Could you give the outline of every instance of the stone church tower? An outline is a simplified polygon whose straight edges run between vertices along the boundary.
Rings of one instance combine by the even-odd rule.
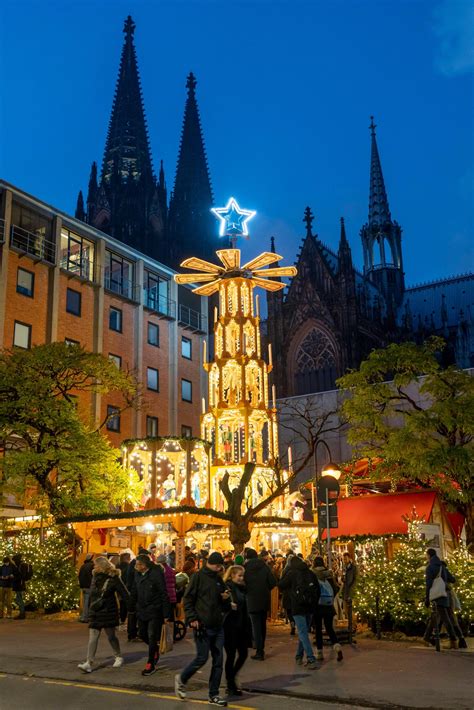
[[[400,226],[391,216],[372,116],[370,128],[371,138],[370,178],[368,220],[360,231],[364,256],[364,268],[362,273],[354,267],[343,218],[341,222],[338,250],[333,250],[324,244],[313,231],[313,214],[308,206],[305,211],[304,220],[306,232],[296,264],[298,272],[286,290],[268,295],[267,336],[273,347],[275,365],[273,376],[279,397],[301,395],[335,389],[335,380],[350,368],[357,368],[373,349],[404,340],[419,342],[434,334],[442,336],[448,344],[443,355],[444,364],[456,363],[462,367],[474,367],[474,274],[468,274],[410,287],[405,287]]]
[[[165,172],[161,160],[158,180],[154,174],[134,41],[135,24],[129,15],[124,24],[124,39],[117,82],[100,175],[94,161],[91,169],[86,204],[81,190],[77,199],[76,216],[121,241],[169,266],[176,267],[186,257],[196,254],[209,260],[217,247],[218,241],[210,210],[213,205],[212,192],[196,95],[196,79],[191,72],[187,79],[187,97],[174,188],[168,205]]]
[[[368,223],[361,230],[365,264],[363,273],[355,269],[343,219],[341,217],[338,250],[334,251],[323,243],[313,231],[313,217],[310,207],[306,208],[303,221],[307,229],[297,260],[298,275],[290,282],[287,291],[268,295],[268,337],[276,353],[274,379],[279,396],[289,396],[334,389],[336,379],[349,369],[357,367],[373,348],[383,347],[387,342],[396,338],[397,310],[403,300],[404,284],[401,250],[401,228],[391,218],[376,139],[375,124],[371,120],[371,155]],[[393,257],[388,260],[388,249]]]

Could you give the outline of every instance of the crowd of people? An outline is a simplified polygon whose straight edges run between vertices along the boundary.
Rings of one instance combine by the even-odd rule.
[[[249,656],[249,649],[253,649],[251,660],[263,662],[265,658],[266,630],[273,588],[278,588],[283,611],[289,623],[290,633],[298,636],[295,658],[296,665],[305,664],[308,670],[316,669],[323,658],[323,625],[333,647],[337,661],[343,660],[342,649],[333,626],[336,594],[342,592],[343,598],[348,599],[356,579],[356,568],[347,553],[342,590],[320,556],[310,561],[291,551],[284,555],[273,555],[265,550],[258,552],[252,548],[245,548],[242,555],[224,554],[204,550],[197,556],[187,547],[183,571],[176,573],[174,554],[158,555],[156,545],[151,545],[149,549],[140,549],[136,558],[131,550],[124,551],[120,556],[87,556],[79,571],[79,579],[83,600],[80,622],[89,623],[89,637],[86,660],[78,665],[83,672],[92,672],[100,634],[103,629],[115,655],[113,667],[119,668],[124,663],[116,627],[127,631],[128,640],[145,642],[148,646],[148,658],[142,673],[146,677],[156,671],[159,658],[163,624],[176,619],[176,604],[182,599],[186,626],[192,629],[197,655],[175,678],[176,697],[186,698],[186,684],[211,656],[212,662],[209,684],[209,703],[224,707],[228,702],[218,694],[224,672],[228,697],[242,695],[238,682],[238,676]],[[313,631],[316,652],[310,637]]]
[[[83,595],[79,621],[90,625],[86,660],[77,666],[84,672],[92,673],[100,636],[104,632],[114,653],[113,667],[120,668],[124,663],[117,629],[127,632],[128,641],[148,644],[148,656],[141,675],[150,676],[156,671],[167,621],[177,623],[177,605],[182,602],[183,629],[192,629],[197,655],[175,678],[175,691],[178,698],[185,699],[188,681],[212,657],[209,685],[209,703],[224,707],[228,701],[219,694],[223,672],[229,697],[242,695],[237,678],[248,659],[259,662],[265,661],[266,630],[274,588],[278,590],[279,608],[289,624],[290,634],[297,636],[295,663],[311,670],[318,668],[323,658],[323,628],[337,662],[343,660],[343,651],[334,626],[334,619],[346,614],[350,623],[353,591],[360,571],[348,552],[344,554],[340,563],[329,569],[320,555],[308,560],[290,550],[285,555],[245,548],[241,555],[202,550],[198,555],[186,547],[183,568],[177,572],[174,549],[166,555],[158,553],[156,544],[152,544],[148,549],[140,548],[136,557],[130,548],[119,555],[87,555],[78,572],[78,580]],[[423,637],[427,645],[435,644],[444,625],[452,648],[466,648],[467,644],[455,613],[459,608],[454,577],[434,549],[428,548],[426,572],[426,605],[432,612]],[[32,566],[18,554],[4,558],[0,568],[0,618],[12,617],[13,594],[19,613],[17,619],[25,619],[24,590],[33,573]]]

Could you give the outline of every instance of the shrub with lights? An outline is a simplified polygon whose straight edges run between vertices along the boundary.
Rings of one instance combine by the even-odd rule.
[[[0,537],[0,556],[21,553],[24,561],[30,563],[33,569],[33,575],[31,580],[27,582],[24,597],[26,605],[49,612],[76,608],[79,602],[79,590],[77,576],[72,560],[71,549],[62,533],[57,529],[49,529],[41,543],[39,532],[23,532],[15,537]]]
[[[425,607],[425,577],[427,541],[422,538],[419,531],[420,520],[411,520],[408,535],[398,537],[399,545],[391,561],[387,558],[386,549],[389,539],[381,537],[356,542],[356,547],[364,550],[363,558],[357,559],[359,566],[359,575],[354,597],[354,607],[362,619],[373,626],[377,613],[376,604],[379,600],[379,617],[383,628],[403,631],[408,634],[419,633],[426,621],[431,611]],[[461,546],[447,557],[448,567],[457,580],[455,589],[462,606],[460,616],[466,627],[474,617],[474,563],[465,546]]]

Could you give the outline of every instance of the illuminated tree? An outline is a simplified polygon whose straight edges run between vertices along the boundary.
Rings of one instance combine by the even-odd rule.
[[[15,537],[0,537],[0,556],[21,553],[24,561],[30,563],[33,569],[32,579],[27,582],[24,598],[26,604],[48,611],[66,610],[77,607],[79,600],[79,589],[77,575],[72,562],[71,549],[66,540],[62,531],[53,528],[48,530],[42,542],[38,531],[21,533]]]
[[[90,397],[113,392],[123,400],[122,410],[137,404],[137,387],[131,375],[119,370],[113,362],[101,355],[87,352],[79,346],[54,343],[24,350],[18,349],[0,354],[0,440],[5,453],[0,459],[0,473],[4,492],[28,498],[28,504],[57,516],[75,513],[107,512],[111,506],[122,504],[126,500],[135,501],[139,494],[137,477],[118,463],[119,452],[112,447],[101,431],[107,420],[97,423],[90,419]]]
[[[454,552],[449,555],[448,561],[449,569],[456,579],[456,583],[454,589],[459,599],[461,605],[460,616],[467,623],[474,618],[474,560],[468,551],[466,545],[462,544]]]
[[[384,349],[373,351],[357,371],[348,374],[338,380],[338,385],[351,394],[343,402],[342,411],[349,423],[348,438],[358,456],[383,459],[372,475],[379,477],[384,471],[394,484],[399,480],[412,481],[421,486],[437,489],[444,500],[465,517],[468,547],[474,543],[474,378],[466,372],[453,367],[442,370],[435,355],[446,346],[441,338],[431,338],[421,345],[411,343],[393,344]]]

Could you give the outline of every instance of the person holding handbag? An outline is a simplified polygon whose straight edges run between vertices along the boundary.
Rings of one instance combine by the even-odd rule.
[[[85,673],[91,672],[97,650],[99,638],[103,629],[106,634],[115,656],[113,667],[118,668],[122,666],[124,662],[121,652],[119,641],[114,632],[119,625],[119,605],[117,598],[128,600],[129,594],[120,577],[120,571],[105,557],[99,556],[94,560],[88,617],[89,621],[89,638],[86,661],[77,665]]]
[[[426,587],[426,593],[425,604],[428,609],[432,605],[432,614],[427,626],[423,637],[425,644],[430,645],[430,641],[433,629],[436,625],[439,630],[442,623],[444,623],[450,640],[450,649],[456,649],[456,634],[452,622],[448,613],[449,605],[449,600],[446,585],[450,580],[455,581],[454,578],[443,564],[433,548],[429,548],[426,552],[428,563],[425,571]]]
[[[242,668],[248,656],[248,648],[251,641],[251,634],[248,629],[249,620],[247,612],[246,593],[244,578],[245,568],[240,565],[233,565],[226,570],[224,581],[231,594],[231,608],[224,621],[224,646],[226,653],[225,672],[227,684],[227,692],[229,696],[242,696],[242,691],[238,688],[236,680],[237,675]]]
[[[453,587],[455,585],[456,581],[455,577],[450,573],[445,561],[441,561],[441,563],[445,569],[448,577],[448,582],[446,585],[449,603],[448,612],[449,617],[458,640],[458,649],[467,649],[467,643],[457,618],[456,611],[461,611],[461,605],[457,595]]]

